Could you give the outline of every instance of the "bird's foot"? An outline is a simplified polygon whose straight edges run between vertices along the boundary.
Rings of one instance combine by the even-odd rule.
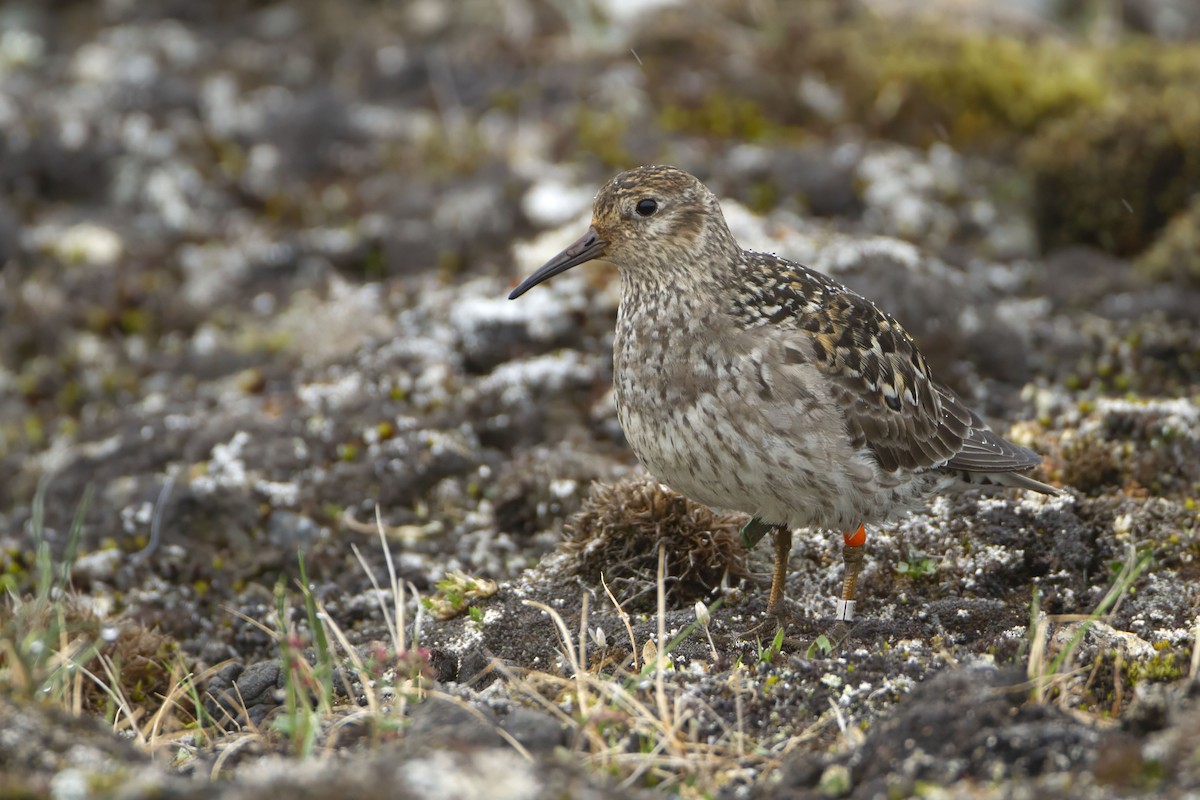
[[[786,631],[787,622],[782,615],[768,614],[760,621],[746,630],[735,633],[735,637],[740,640],[747,640],[756,639],[760,641],[765,640],[770,640],[780,631]]]
[[[787,617],[784,611],[784,589],[788,563],[792,542],[792,531],[785,525],[769,525],[754,517],[742,530],[743,543],[748,547],[753,547],[767,532],[773,532],[774,536],[775,554],[770,591],[765,621],[740,635],[746,638],[762,634],[769,626],[774,626],[780,631],[786,630]]]

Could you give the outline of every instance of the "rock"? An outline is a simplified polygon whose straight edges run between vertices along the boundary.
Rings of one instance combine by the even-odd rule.
[[[276,662],[261,662],[247,667],[237,663],[226,666],[209,681],[206,691],[205,709],[208,714],[220,724],[231,729],[237,729],[246,725],[260,725],[271,712],[281,704],[286,678],[282,666]]]

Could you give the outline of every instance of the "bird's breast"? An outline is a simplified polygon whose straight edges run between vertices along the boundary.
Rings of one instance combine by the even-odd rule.
[[[685,306],[665,304],[651,310],[622,301],[614,342],[614,390],[619,420],[630,447],[650,473],[676,490],[704,504],[748,513],[793,526],[849,527],[863,520],[880,519],[899,499],[892,495],[905,487],[881,485],[877,466],[848,437],[844,419],[814,366],[788,357],[789,340],[774,342],[767,331],[738,329],[719,314],[691,313]]]
[[[719,507],[754,512],[756,488],[769,482],[767,476],[757,474],[774,466],[759,456],[764,441],[778,441],[778,434],[763,427],[760,414],[746,414],[740,406],[746,370],[752,371],[762,353],[742,351],[731,343],[737,332],[731,327],[724,330],[720,316],[702,314],[684,304],[665,304],[649,310],[637,304],[622,303],[614,343],[614,392],[620,422],[628,443],[645,467],[658,479],[698,501]],[[796,471],[803,471],[805,464],[795,463]]]

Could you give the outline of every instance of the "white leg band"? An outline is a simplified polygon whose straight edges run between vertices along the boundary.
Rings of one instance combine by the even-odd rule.
[[[835,602],[835,619],[848,622],[853,620],[855,609],[855,600],[847,600],[837,599]]]

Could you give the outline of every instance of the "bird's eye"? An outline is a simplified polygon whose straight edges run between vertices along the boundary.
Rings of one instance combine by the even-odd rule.
[[[648,217],[654,214],[658,209],[658,202],[650,198],[646,198],[641,200],[636,204],[635,209],[636,213],[643,217]]]

